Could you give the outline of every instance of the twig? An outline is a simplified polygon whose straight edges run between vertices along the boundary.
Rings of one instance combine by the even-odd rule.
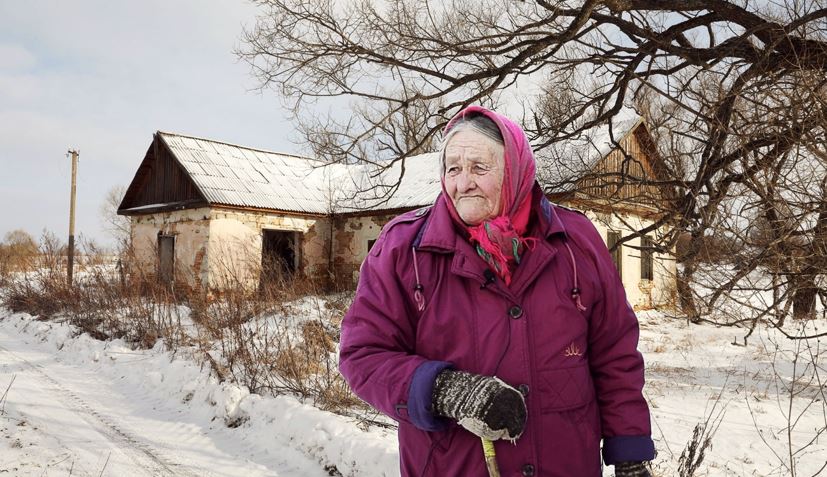
[[[664,443],[673,460],[675,456],[668,443],[668,441],[657,419],[652,415],[652,420],[657,427],[660,433]],[[645,391],[647,401],[652,402],[652,400]]]
[[[796,468],[794,456],[792,435],[794,426],[795,425],[791,422],[793,410],[793,402],[796,394],[795,391],[795,387],[798,380],[797,373],[801,341],[796,342],[796,348],[792,363],[792,377],[789,389],[789,395],[788,400],[786,436],[787,436],[787,447],[789,458],[791,477],[796,477]]]
[[[99,477],[102,477],[105,470],[107,466],[111,456],[111,451],[110,451],[105,462],[103,467],[100,472]]]
[[[722,408],[716,414],[716,410],[721,401],[724,392],[730,375],[727,375],[726,379],[715,399],[712,407],[707,413],[705,410],[705,419],[703,423],[698,423],[695,427],[692,436],[683,451],[679,459],[678,473],[682,477],[692,477],[703,462],[706,450],[711,447],[712,439],[717,432],[723,421],[728,403],[724,404]]]
[[[0,404],[3,404],[0,408],[0,415],[4,415],[5,413],[5,405],[9,391],[16,377],[16,374],[14,374],[4,393],[0,399]]]

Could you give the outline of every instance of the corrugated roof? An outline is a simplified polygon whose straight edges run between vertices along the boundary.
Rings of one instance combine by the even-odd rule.
[[[158,133],[209,203],[214,204],[322,214],[330,212],[330,197],[327,178],[330,174],[339,175],[345,174],[345,166],[333,165],[324,166],[320,161],[302,157],[266,151],[195,137],[159,131]]]
[[[159,131],[158,133],[209,203],[222,205],[319,214],[365,210],[386,210],[419,207],[432,204],[441,191],[438,153],[423,154],[398,161],[390,168],[378,174],[375,167],[360,165],[325,164],[313,159],[267,151],[195,137]],[[538,178],[543,182],[560,183],[589,171],[613,148],[607,125],[586,132],[575,138],[552,146],[549,151],[538,157]],[[617,115],[612,125],[612,137],[618,142],[636,127],[641,119],[631,111]],[[404,175],[398,188],[388,197],[389,188],[384,184],[394,184],[399,177],[403,166]]]

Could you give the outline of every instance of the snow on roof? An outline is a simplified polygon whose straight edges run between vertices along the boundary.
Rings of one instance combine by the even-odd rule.
[[[612,119],[611,124],[607,124],[584,131],[570,139],[555,143],[537,155],[537,163],[538,179],[540,183],[553,188],[560,192],[567,192],[573,189],[575,185],[575,180],[594,168],[600,160],[608,155],[624,137],[631,133],[642,120],[633,109],[623,109]]]
[[[201,138],[159,131],[158,133],[209,203],[245,207],[324,214],[330,211],[331,196],[328,182],[345,173],[343,165],[325,165],[320,161],[302,157],[250,148]]]
[[[177,201],[175,202],[170,202],[149,204],[145,205],[127,208],[122,210],[124,212],[135,212],[153,209],[168,209],[175,206],[182,207],[188,205],[190,205],[191,201]]]
[[[354,179],[348,190],[343,191],[338,202],[339,211],[345,212],[361,210],[386,210],[419,207],[432,204],[441,192],[439,158],[439,153],[428,153],[406,158],[396,162],[388,169],[379,172],[376,166],[354,166],[353,175]],[[399,183],[398,188],[394,191],[392,185]]]
[[[435,153],[422,154],[398,161],[385,171],[378,171],[376,166],[331,164],[309,158],[262,150],[191,136],[158,131],[159,134],[209,203],[233,206],[319,214],[368,210],[388,210],[419,207],[432,204],[440,192],[439,155]],[[615,146],[609,135],[610,127],[606,125],[588,131],[570,140],[554,144],[549,150],[537,156],[539,180],[543,183],[561,183],[588,171]],[[612,121],[611,136],[617,142],[634,129],[641,119],[632,111],[626,109]],[[390,186],[398,181],[404,167],[404,173],[396,191]]]

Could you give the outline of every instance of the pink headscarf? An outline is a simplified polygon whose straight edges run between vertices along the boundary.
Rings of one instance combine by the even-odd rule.
[[[520,126],[504,116],[479,106],[469,106],[453,117],[442,134],[447,135],[461,117],[482,115],[492,120],[498,127],[504,139],[504,173],[500,201],[501,209],[496,217],[485,220],[477,226],[467,226],[460,218],[445,188],[444,173],[442,177],[442,187],[451,216],[457,224],[467,230],[471,240],[480,255],[508,286],[511,280],[512,269],[518,264],[523,250],[529,241],[525,236],[531,208],[531,191],[535,181],[536,169],[534,156],[526,135]]]

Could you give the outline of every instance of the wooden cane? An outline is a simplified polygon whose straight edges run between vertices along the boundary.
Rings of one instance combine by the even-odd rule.
[[[494,445],[492,441],[484,438],[481,438],[485,459],[489,477],[500,477],[500,472],[497,464],[496,457],[496,453]]]

